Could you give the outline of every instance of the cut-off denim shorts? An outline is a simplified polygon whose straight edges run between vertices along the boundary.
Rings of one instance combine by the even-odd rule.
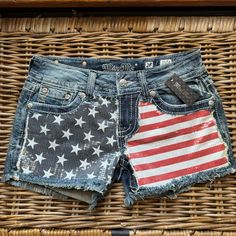
[[[28,74],[19,98],[11,135],[2,181],[17,186],[36,192],[62,199],[73,198],[89,203],[91,209],[96,206],[98,200],[102,198],[114,182],[122,181],[125,192],[124,204],[129,207],[137,200],[141,199],[165,197],[174,198],[180,193],[186,191],[195,183],[202,183],[235,172],[235,165],[227,122],[220,97],[206,68],[203,63],[200,48],[185,51],[154,57],[145,57],[134,59],[69,58],[58,56],[47,56],[35,55],[31,58]],[[191,92],[187,98],[191,100],[191,93],[197,95],[197,99],[188,104],[167,83],[175,74],[186,86],[185,88],[177,82],[173,85],[185,92],[187,87]]]

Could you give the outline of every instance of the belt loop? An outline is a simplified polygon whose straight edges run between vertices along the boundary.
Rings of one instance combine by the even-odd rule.
[[[139,71],[138,74],[139,81],[141,86],[143,96],[146,97],[150,96],[149,95],[148,85],[147,82],[146,77],[144,71]]]
[[[94,95],[93,94],[94,88],[95,87],[96,73],[92,71],[89,71],[89,75],[86,89],[86,94],[90,96]]]

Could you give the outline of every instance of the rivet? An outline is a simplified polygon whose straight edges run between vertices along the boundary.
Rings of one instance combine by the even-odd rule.
[[[85,62],[84,60],[82,63],[83,66],[86,66],[87,64],[86,60]]]
[[[128,82],[124,79],[121,79],[119,82],[120,85],[122,86],[126,84]]]
[[[32,108],[33,104],[32,103],[28,103],[27,106],[28,108]]]
[[[71,96],[69,93],[67,94],[65,94],[65,99],[69,99]]]
[[[150,90],[150,96],[154,97],[156,95],[156,91],[152,90],[151,92]]]
[[[58,60],[54,60],[55,63],[58,64]]]
[[[83,98],[84,97],[87,95],[83,92],[81,92],[80,91],[79,96]]]
[[[214,101],[212,100],[211,99],[208,103],[210,107],[211,106],[214,105]]]
[[[45,86],[43,89],[42,87],[42,92],[45,93],[49,92],[48,91],[48,90]]]

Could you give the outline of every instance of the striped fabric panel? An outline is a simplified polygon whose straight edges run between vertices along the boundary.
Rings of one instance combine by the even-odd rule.
[[[139,186],[151,187],[164,185],[183,176],[225,166],[228,164],[227,152],[225,144],[220,137],[217,129],[216,122],[214,118],[209,110],[202,110],[184,115],[174,115],[163,113],[157,110],[156,106],[149,102],[139,101],[139,113],[140,117],[139,124],[139,128],[135,134],[128,140],[127,145],[126,153],[133,167],[137,181]]]

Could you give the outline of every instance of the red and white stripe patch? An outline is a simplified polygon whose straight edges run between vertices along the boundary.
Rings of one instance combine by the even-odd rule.
[[[226,146],[219,134],[214,117],[209,110],[202,110],[184,115],[174,115],[163,113],[157,110],[156,106],[149,102],[139,101],[139,113],[140,117],[139,124],[139,128],[135,134],[128,140],[127,145],[126,153],[133,167],[137,181],[139,186],[151,187],[163,185],[181,177],[208,170],[225,166],[229,163],[228,162]]]

